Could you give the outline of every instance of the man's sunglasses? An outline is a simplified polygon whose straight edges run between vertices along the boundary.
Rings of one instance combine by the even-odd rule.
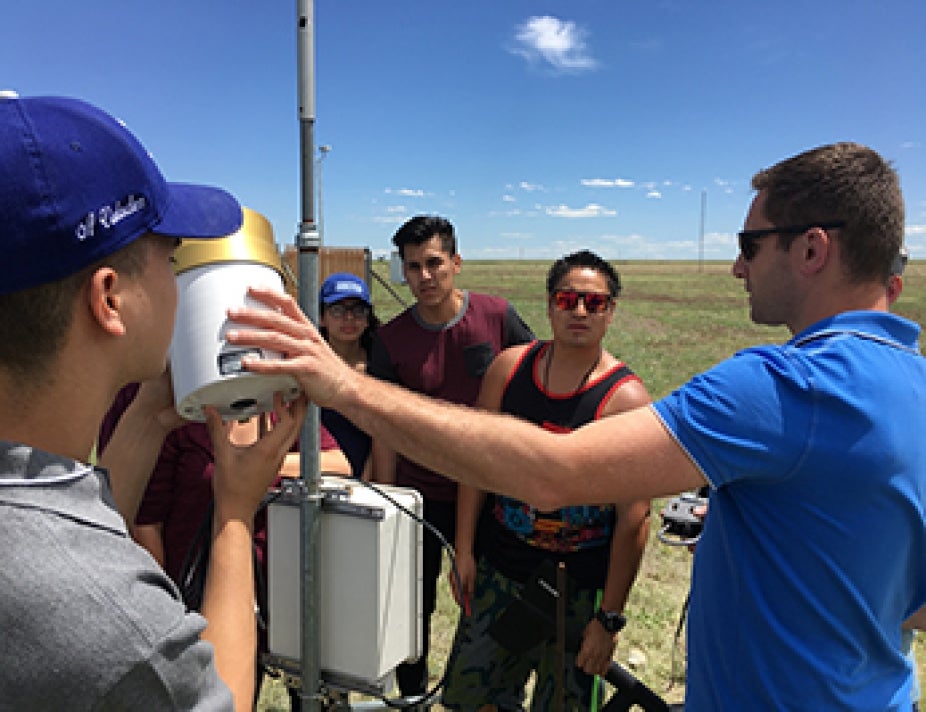
[[[739,247],[745,261],[750,261],[756,256],[759,247],[758,240],[773,234],[788,235],[800,235],[813,228],[830,229],[844,227],[844,221],[834,221],[821,223],[811,223],[800,225],[767,228],[743,231],[738,233]]]
[[[607,293],[587,292],[582,292],[574,290],[558,290],[553,293],[552,300],[556,308],[563,311],[571,311],[577,308],[580,300],[583,302],[586,312],[590,314],[596,314],[606,311],[609,307],[612,301],[611,295]]]

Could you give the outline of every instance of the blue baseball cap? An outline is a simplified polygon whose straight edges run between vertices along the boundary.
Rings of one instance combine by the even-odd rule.
[[[0,273],[0,294],[17,291],[66,277],[124,247],[146,233],[182,238],[222,237],[235,232],[242,223],[240,204],[224,190],[205,186],[167,182],[144,147],[117,119],[80,100],[63,97],[20,97],[12,92],[0,92],[0,248],[5,266]]]
[[[354,274],[341,272],[332,274],[324,280],[320,290],[320,301],[325,304],[331,304],[349,298],[358,299],[371,306],[369,290],[364,280]]]

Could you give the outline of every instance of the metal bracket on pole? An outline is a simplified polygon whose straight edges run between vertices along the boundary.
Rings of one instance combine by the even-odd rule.
[[[299,231],[296,237],[296,246],[300,252],[306,250],[313,251],[318,251],[321,246],[321,238],[314,222],[302,222],[299,227]]]

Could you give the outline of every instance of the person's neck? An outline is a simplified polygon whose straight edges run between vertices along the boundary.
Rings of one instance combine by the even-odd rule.
[[[837,289],[820,289],[810,294],[803,302],[806,306],[787,326],[792,336],[801,333],[814,324],[842,313],[853,311],[890,311],[885,287],[876,283],[865,283],[863,284],[843,284]]]
[[[542,366],[544,388],[554,393],[574,393],[580,390],[592,379],[603,362],[604,353],[600,343],[580,346],[576,346],[552,340],[547,348]]]
[[[0,378],[0,399],[7,404],[14,404],[0,411],[0,431],[4,440],[22,443],[49,452],[87,463],[98,436],[99,428],[108,406],[100,396],[100,390],[86,387],[87,379],[68,378],[68,374],[58,373],[48,378],[51,386],[25,387],[21,381],[4,373]]]
[[[419,302],[416,303],[416,309],[419,317],[426,323],[436,325],[444,324],[455,318],[461,309],[464,299],[464,291],[455,287],[441,302],[433,305],[426,305]]]
[[[330,340],[329,342],[332,349],[344,362],[354,366],[361,364],[365,364],[367,360],[367,356],[366,352],[360,344],[359,340],[343,341]]]

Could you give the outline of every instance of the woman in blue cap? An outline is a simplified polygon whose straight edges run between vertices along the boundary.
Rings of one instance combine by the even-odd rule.
[[[379,321],[374,314],[369,290],[364,280],[351,273],[340,272],[331,274],[322,284],[319,296],[319,325],[321,333],[341,359],[361,371],[365,371]],[[350,462],[353,476],[367,481],[371,480],[371,438],[338,412],[323,407],[320,412],[321,422],[335,438]]]

